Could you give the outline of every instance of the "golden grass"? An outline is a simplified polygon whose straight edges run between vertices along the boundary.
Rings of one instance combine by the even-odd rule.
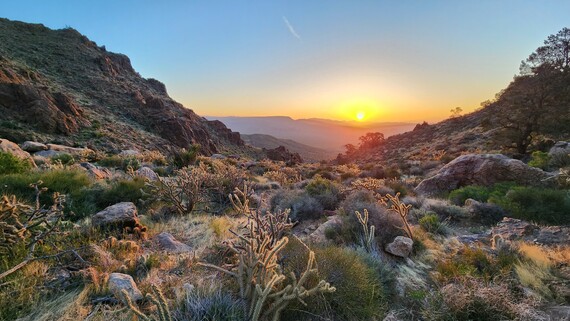
[[[210,222],[210,227],[213,231],[216,236],[221,239],[227,238],[230,235],[229,230],[232,226],[233,225],[231,221],[225,216],[221,216],[223,217],[219,217],[213,218]]]
[[[549,253],[542,247],[538,245],[526,243],[519,244],[519,252],[526,258],[533,262],[534,264],[543,269],[548,269],[552,266],[552,262],[549,257]]]

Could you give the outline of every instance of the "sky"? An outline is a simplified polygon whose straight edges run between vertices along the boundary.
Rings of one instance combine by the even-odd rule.
[[[258,116],[281,115],[297,118],[321,118],[352,120],[358,114],[368,121],[436,121],[450,117],[450,109],[460,107],[466,112],[474,110],[484,101],[491,98],[511,81],[521,62],[551,34],[569,26],[570,1],[481,0],[475,1],[411,1],[313,1],[176,1],[126,0],[118,1],[36,0],[0,0],[0,17],[42,24],[55,29],[71,26],[108,50],[129,55],[134,68],[144,77],[157,79],[165,83],[170,96],[203,116]]]

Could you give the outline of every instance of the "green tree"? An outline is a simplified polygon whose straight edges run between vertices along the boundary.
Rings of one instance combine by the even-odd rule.
[[[377,147],[381,145],[384,141],[384,136],[382,133],[378,132],[374,132],[372,133],[368,133],[363,136],[359,137],[360,143],[359,147],[362,149],[368,149]]]

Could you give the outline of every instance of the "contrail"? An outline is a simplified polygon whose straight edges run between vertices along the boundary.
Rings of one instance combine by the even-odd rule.
[[[301,40],[301,38],[300,36],[295,30],[288,20],[285,16],[283,16],[283,20],[286,25],[286,26],[291,34],[296,38],[300,40]]]

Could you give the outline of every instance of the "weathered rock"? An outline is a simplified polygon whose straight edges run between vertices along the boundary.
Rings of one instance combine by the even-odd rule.
[[[394,241],[388,244],[385,248],[386,252],[401,257],[406,258],[411,254],[413,246],[413,240],[407,237],[401,236],[397,236]]]
[[[123,157],[130,156],[136,156],[140,154],[140,152],[136,150],[129,149],[127,150],[122,150],[118,155]]]
[[[325,235],[326,230],[340,226],[342,223],[342,218],[337,215],[327,217],[327,221],[321,225],[308,236],[309,240],[313,243],[320,244],[325,243],[328,241]]]
[[[54,144],[47,144],[48,149],[54,151],[61,152],[76,156],[86,156],[90,154],[94,153],[93,150],[86,148],[79,148],[62,145]]]
[[[24,141],[26,142],[22,143],[21,148],[25,151],[31,153],[47,150],[48,148],[45,144],[37,142],[31,141]]]
[[[151,181],[155,181],[159,179],[159,176],[150,168],[146,166],[144,166],[135,171],[135,175],[145,178]]]
[[[512,241],[513,240],[532,239],[539,228],[538,226],[522,220],[505,217],[505,218],[492,229],[492,234],[493,238],[500,236],[504,240]]]
[[[155,236],[161,248],[169,252],[174,253],[180,253],[189,252],[192,250],[191,247],[175,239],[174,236],[167,232],[163,232]]]
[[[554,146],[550,149],[548,153],[551,157],[554,155],[570,154],[570,142],[561,141],[557,142],[556,142]]]
[[[108,288],[111,293],[119,300],[124,301],[124,297],[121,291],[126,290],[127,294],[132,301],[138,301],[143,299],[143,295],[130,275],[119,273],[110,273],[108,281]]]
[[[430,178],[423,180],[415,189],[417,193],[428,195],[438,195],[468,185],[476,185],[489,186],[498,182],[511,181],[522,185],[541,186],[546,186],[552,183],[549,179],[552,175],[537,168],[531,167],[518,160],[512,159],[500,154],[470,154],[460,156],[441,168],[436,175]]]
[[[131,202],[123,202],[110,206],[99,212],[92,217],[92,223],[94,226],[98,226],[102,227],[107,226],[133,227],[139,224],[137,209],[135,205]]]
[[[547,320],[551,320],[553,321],[558,320],[565,321],[570,320],[570,306],[554,306],[552,307],[548,307],[544,310],[548,316]]]
[[[45,158],[51,158],[64,154],[68,154],[66,153],[61,151],[49,150],[45,150],[41,151],[34,153],[34,157],[37,156]]]
[[[9,153],[22,160],[29,162],[33,167],[37,167],[34,161],[29,153],[21,149],[17,144],[5,139],[0,138],[0,151],[3,152]]]
[[[212,154],[210,157],[210,158],[215,159],[217,159],[222,160],[228,158],[224,155],[220,154]]]
[[[107,179],[111,177],[111,172],[106,168],[99,167],[87,162],[84,162],[80,164],[81,168],[85,169],[90,176],[96,179]]]
[[[283,146],[278,147],[273,149],[262,149],[266,152],[268,159],[275,161],[282,161],[289,165],[293,165],[298,164],[304,161],[298,153],[293,153]]]
[[[566,226],[547,226],[539,229],[536,237],[535,242],[547,245],[553,244],[570,245],[570,227]]]

